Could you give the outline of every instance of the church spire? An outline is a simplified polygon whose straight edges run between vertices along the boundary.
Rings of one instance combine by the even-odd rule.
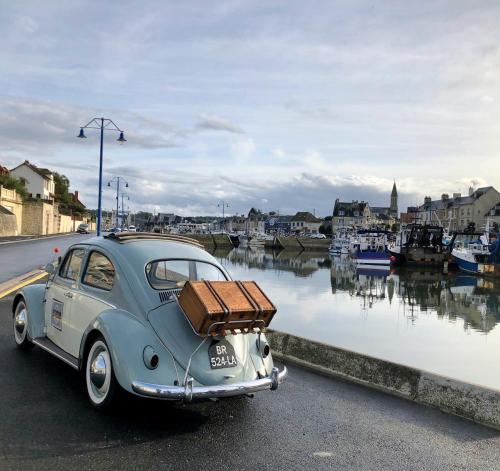
[[[398,195],[395,181],[394,180],[393,188],[391,193],[390,204],[390,210],[391,214],[397,218],[398,216]]]

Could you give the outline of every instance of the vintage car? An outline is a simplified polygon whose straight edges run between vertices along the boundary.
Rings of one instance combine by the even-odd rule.
[[[202,337],[193,330],[178,302],[178,296],[186,280],[230,280],[230,276],[221,264],[194,240],[182,237],[145,233],[121,233],[89,239],[71,246],[57,264],[49,264],[46,268],[49,273],[47,284],[28,285],[16,294],[13,303],[14,340],[21,350],[37,345],[82,373],[90,402],[96,409],[105,409],[111,405],[115,393],[121,389],[140,396],[189,402],[194,399],[217,398],[245,395],[268,389],[275,390],[287,375],[286,367],[280,372],[274,364],[264,332],[253,332]]]

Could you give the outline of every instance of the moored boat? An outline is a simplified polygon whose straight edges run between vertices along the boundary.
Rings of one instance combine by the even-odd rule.
[[[394,243],[390,244],[388,250],[394,258],[396,264],[405,265],[415,265],[438,266],[450,260],[450,251],[448,246],[444,240],[444,229],[440,226],[435,226],[416,224],[410,224],[400,230]]]
[[[367,230],[358,230],[358,240],[355,251],[352,255],[352,257],[357,264],[370,265],[390,265],[391,261],[391,255],[387,248],[387,240],[388,232],[386,231],[375,229],[371,229]]]
[[[479,275],[500,277],[500,239],[495,238],[490,244],[489,235],[486,231],[484,234],[475,233],[470,235],[469,240],[460,241],[454,244],[452,252],[453,259],[459,268],[463,271]]]

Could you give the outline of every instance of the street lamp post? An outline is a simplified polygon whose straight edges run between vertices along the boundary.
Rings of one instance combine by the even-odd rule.
[[[90,122],[80,128],[80,132],[77,138],[85,138],[84,129],[96,129],[100,130],[100,149],[99,172],[98,206],[97,219],[97,236],[99,236],[101,232],[101,219],[102,197],[102,184],[103,162],[103,152],[104,130],[115,131],[121,133],[117,141],[121,143],[126,142],[123,131],[117,127],[115,123],[111,119],[101,118],[93,118]]]
[[[121,229],[123,232],[124,222],[124,212],[125,214],[124,207],[124,197],[126,197],[128,201],[129,200],[130,200],[129,196],[125,193],[122,192],[121,195],[121,204],[122,212],[121,225]]]
[[[218,205],[218,207],[222,207],[223,223],[224,232],[226,232],[225,229],[226,228],[225,221],[225,208],[229,208],[229,204],[224,201],[221,201]]]
[[[114,184],[116,185],[116,227],[118,227],[118,221],[119,205],[120,183],[125,183],[125,187],[128,188],[129,184],[123,177],[117,176],[118,177],[114,177],[109,181],[108,182],[108,187],[111,187],[113,183]],[[122,212],[123,210],[123,201],[122,203]]]

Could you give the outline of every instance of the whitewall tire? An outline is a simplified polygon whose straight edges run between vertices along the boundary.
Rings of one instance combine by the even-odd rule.
[[[21,349],[28,349],[34,346],[30,340],[28,332],[28,312],[26,304],[23,298],[17,304],[14,312],[13,321],[14,338],[16,343],[17,347]]]
[[[97,337],[92,343],[88,351],[85,363],[85,380],[87,395],[92,406],[101,410],[107,409],[111,406],[117,388],[117,384],[114,373],[110,353],[106,343],[103,337]]]

